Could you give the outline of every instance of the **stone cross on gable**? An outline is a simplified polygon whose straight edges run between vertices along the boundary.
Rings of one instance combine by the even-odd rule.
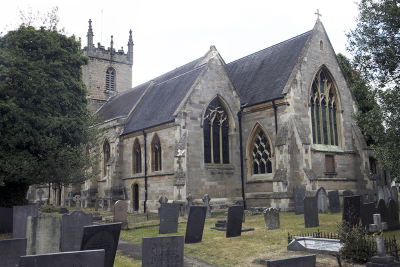
[[[320,18],[319,17],[322,16],[319,12],[319,9],[316,10],[318,11],[314,13],[318,16],[318,17],[318,21]]]
[[[74,201],[75,202],[76,202],[75,210],[80,210],[81,197],[80,195],[76,195],[76,197],[75,195],[73,199]]]
[[[383,237],[381,234],[382,231],[386,229],[387,229],[387,223],[385,222],[381,222],[381,215],[379,214],[374,214],[373,216],[374,224],[370,224],[369,227],[369,231],[371,232],[375,232],[375,233],[379,232],[380,233],[376,235],[376,240],[378,256],[380,257],[384,257],[386,256],[386,252],[384,242]]]

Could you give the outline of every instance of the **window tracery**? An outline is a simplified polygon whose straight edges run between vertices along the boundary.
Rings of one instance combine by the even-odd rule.
[[[252,155],[253,157],[253,164],[252,162],[253,170],[253,175],[262,174],[272,173],[272,160],[271,149],[269,141],[266,135],[263,130],[259,129],[259,131],[255,138],[253,145]]]
[[[106,74],[106,90],[110,91],[114,91],[115,89],[115,69],[111,67],[107,69]]]

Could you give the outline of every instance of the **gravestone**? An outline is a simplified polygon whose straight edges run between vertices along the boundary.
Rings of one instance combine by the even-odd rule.
[[[281,228],[280,227],[280,221],[279,214],[279,210],[272,208],[268,208],[264,210],[264,214],[265,226],[267,230],[272,230]]]
[[[243,201],[242,200],[238,200],[236,201],[235,201],[234,205],[239,205],[243,206]],[[245,220],[246,215],[244,211],[242,221],[244,224]],[[243,228],[242,231],[243,233]],[[259,212],[258,214],[260,214]]]
[[[317,197],[318,213],[325,214],[328,212],[327,203],[327,195],[326,190],[322,187],[321,187],[317,190],[316,197]]]
[[[82,239],[84,226],[93,225],[93,217],[92,213],[87,214],[80,210],[75,210],[68,214],[63,214],[62,217],[61,245],[61,252],[76,251],[80,250],[81,243]]]
[[[28,256],[24,256],[20,258],[20,267],[97,267],[104,266],[105,250],[91,250],[89,251],[77,251],[71,252],[57,253],[38,255]]]
[[[103,199],[103,207],[102,205],[103,211],[107,211],[108,209],[108,201],[105,199]]]
[[[142,238],[142,266],[151,267],[170,266],[179,267],[183,267],[184,261],[184,238],[181,234],[180,236],[154,237]]]
[[[26,238],[26,232],[27,220],[28,216],[30,216],[34,217],[38,216],[38,206],[36,205],[28,205],[26,206],[14,206],[13,209],[13,238]]]
[[[19,266],[20,256],[26,256],[27,240],[26,238],[17,238],[19,239],[0,240],[0,267],[17,267]]]
[[[0,233],[12,233],[13,229],[13,208],[8,208],[0,207]]]
[[[96,193],[95,198],[95,211],[93,213],[93,220],[102,220],[102,217],[99,211],[98,212],[99,205],[99,201],[101,201],[101,198],[98,197],[98,193]]]
[[[384,200],[385,199],[380,199],[378,203],[378,205],[376,209],[376,212],[381,215],[381,220],[387,223],[388,223],[389,219],[389,211]]]
[[[158,216],[160,216],[160,211],[162,202],[163,203],[168,203],[168,198],[163,195],[163,196],[160,197],[158,201],[160,203],[160,207],[158,209]]]
[[[360,212],[361,206],[360,197],[361,196],[358,195],[354,196],[350,196],[344,197],[343,207],[342,220],[348,222],[351,227],[355,226],[359,224],[360,216]]]
[[[398,200],[398,191],[396,187],[394,186],[392,186],[391,189],[391,197],[395,202],[397,206],[399,205]]]
[[[330,211],[332,213],[339,213],[341,211],[340,204],[339,195],[338,190],[334,190],[336,191],[332,191],[328,192],[329,199]]]
[[[207,207],[205,206],[191,206],[190,208],[185,237],[185,243],[194,243],[201,242],[203,233],[206,215],[207,211]]]
[[[304,216],[305,226],[306,228],[319,226],[318,209],[317,197],[305,197],[304,200]]]
[[[371,203],[362,204],[362,226],[367,228],[368,230],[370,224],[373,224],[373,214],[376,214],[376,210],[375,203],[371,202]]]
[[[65,206],[61,206],[58,211],[59,214],[64,214],[69,212],[67,208]]]
[[[344,246],[339,239],[326,239],[322,238],[304,237],[295,237],[287,247],[287,250],[294,251],[303,251],[311,253],[328,254],[338,253],[340,249]]]
[[[232,237],[240,236],[241,235],[242,227],[242,221],[244,210],[243,206],[241,205],[233,205],[228,208],[228,214],[227,227],[226,236],[227,238]]]
[[[384,191],[382,187],[378,186],[377,193],[377,199],[378,203],[380,199],[386,200],[385,199],[385,195]]]
[[[176,233],[178,228],[179,208],[179,204],[177,203],[162,203],[161,206],[160,215],[160,219],[159,234]]]
[[[288,267],[292,266],[303,267],[315,267],[316,265],[316,256],[315,254],[313,255],[299,256],[287,258],[278,259],[274,260],[268,260],[266,265],[269,267]]]
[[[205,194],[203,198],[202,199],[204,203],[204,207],[205,206],[207,207],[206,218],[211,218],[211,207],[209,203],[211,199],[208,194]]]
[[[368,190],[368,202],[371,203],[371,202],[375,203],[375,198],[374,194],[372,190]]]
[[[119,239],[122,223],[117,223],[98,225],[85,226],[84,228],[82,241],[81,246],[81,250],[94,250],[105,249],[105,254],[104,267],[113,267],[115,257]]]
[[[303,200],[305,196],[305,192],[304,189],[302,189],[294,188],[293,190],[295,209],[295,215],[304,214],[304,205]]]
[[[384,196],[386,205],[388,205],[389,201],[390,197],[391,199],[391,194],[390,189],[386,186],[383,187],[384,192]]]
[[[363,190],[357,189],[357,195],[361,196],[360,197],[360,200],[362,204],[367,202],[365,202],[365,197],[362,191]]]
[[[122,200],[119,200],[115,203],[114,208],[114,222],[121,222],[123,226],[127,225],[127,210],[128,206],[126,202]]]
[[[398,207],[396,203],[393,199],[390,199],[389,202],[388,209],[389,219],[387,222],[389,231],[390,230],[395,230],[399,229],[399,216]]]
[[[81,196],[79,195],[75,195],[73,199],[76,204],[75,206],[75,210],[80,210],[81,208],[81,203],[80,205],[81,201]]]
[[[42,196],[44,193],[45,192],[41,189],[39,189],[37,193],[39,196],[39,203],[38,204],[39,208],[44,204],[42,200]]]
[[[343,197],[348,196],[353,196],[353,192],[350,190],[344,190],[343,193]]]
[[[189,212],[190,210],[190,206],[193,206],[193,199],[194,199],[192,195],[190,193],[189,196],[185,199],[187,199],[187,203],[185,209],[185,213],[184,218],[187,219],[188,219]]]
[[[27,228],[26,232],[27,240],[27,255],[35,255],[40,254],[55,253],[59,252],[61,233],[61,218],[57,217],[54,217],[49,214],[43,213],[45,214],[40,214],[36,217],[29,216],[27,220]]]

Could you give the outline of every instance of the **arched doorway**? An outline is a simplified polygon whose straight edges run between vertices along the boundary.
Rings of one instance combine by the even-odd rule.
[[[139,194],[140,188],[139,184],[137,180],[134,180],[131,185],[131,205],[132,211],[138,211],[139,209]]]

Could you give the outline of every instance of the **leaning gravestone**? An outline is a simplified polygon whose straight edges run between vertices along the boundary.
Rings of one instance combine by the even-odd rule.
[[[93,225],[93,214],[91,213],[87,214],[80,210],[75,210],[70,214],[62,214],[62,222],[61,245],[61,252],[76,251],[80,250],[81,243],[82,239],[84,226]]]
[[[396,187],[394,186],[392,186],[391,189],[391,197],[395,202],[397,206],[399,205],[398,200],[398,191]]]
[[[377,193],[377,199],[378,203],[380,199],[386,200],[385,199],[385,195],[384,191],[382,187],[378,186]]]
[[[375,203],[375,198],[374,194],[372,190],[368,190],[368,202],[371,203],[371,202]]]
[[[327,203],[327,195],[326,190],[322,187],[320,187],[317,191],[316,195],[317,199],[318,209],[318,213],[325,214],[328,212]]]
[[[0,233],[11,233],[13,230],[13,208],[8,208],[0,207]]]
[[[386,205],[390,204],[389,203],[389,199],[391,198],[391,193],[388,187],[386,186],[383,187],[384,193],[384,197]]]
[[[190,206],[193,206],[194,205],[193,202],[194,199],[192,195],[188,194],[190,195],[186,198],[187,200],[187,205],[186,203],[184,218],[187,219],[188,219],[189,212],[190,210]]]
[[[185,243],[194,243],[201,242],[203,233],[206,215],[207,211],[207,207],[205,206],[191,206],[190,208],[185,237]]]
[[[361,196],[360,197],[360,200],[362,204],[367,202],[365,202],[365,197],[362,191],[363,190],[357,189],[357,195]]]
[[[40,214],[36,217],[29,216],[27,220],[27,228],[26,232],[27,238],[27,255],[35,255],[40,254],[55,253],[59,252],[61,232],[61,218],[52,216],[46,213],[44,214]]]
[[[367,228],[367,230],[369,229],[369,225],[374,223],[373,220],[373,214],[376,214],[376,210],[375,203],[371,202],[371,203],[362,204],[362,226]]]
[[[18,239],[0,240],[0,267],[17,267],[19,266],[20,256],[26,256],[27,240],[26,238],[20,238]]]
[[[29,205],[25,206],[14,206],[13,209],[13,238],[26,238],[26,232],[27,220],[28,216],[37,217],[38,215],[38,206],[36,205]]]
[[[163,203],[161,204],[160,215],[160,219],[159,234],[161,234],[176,233],[178,228],[179,208],[179,204],[177,203]]]
[[[127,210],[128,206],[126,202],[122,200],[119,200],[115,203],[114,208],[114,222],[121,222],[123,226],[127,225]]]
[[[319,226],[318,209],[317,197],[305,197],[304,200],[304,216],[305,226],[306,228]]]
[[[244,210],[243,206],[241,205],[233,205],[228,208],[228,214],[227,227],[226,236],[227,238],[232,237],[240,236],[241,235],[242,227],[242,221]]]
[[[387,222],[389,231],[390,230],[395,230],[399,229],[399,215],[397,203],[392,199],[389,200],[388,211],[389,215],[389,219]]]
[[[384,200],[385,199],[379,199],[377,209],[376,207],[376,212],[381,215],[381,219],[382,221],[387,223],[388,225],[389,218],[389,211]]]
[[[270,230],[279,229],[280,227],[279,210],[272,208],[268,208],[264,210],[264,214],[265,226],[267,230]]]
[[[154,237],[142,238],[142,266],[151,267],[170,266],[179,267],[183,267],[184,261],[184,238],[181,234],[180,236]]]
[[[38,255],[28,256],[24,256],[20,258],[20,267],[71,267],[95,267],[104,266],[105,251],[103,250],[77,251],[71,252],[57,253]]]
[[[329,199],[330,211],[332,213],[339,213],[341,211],[340,204],[339,195],[338,190],[334,190],[336,191],[332,191],[328,192]]]
[[[361,203],[360,202],[360,197],[361,196],[358,195],[354,196],[350,196],[344,197],[343,207],[342,220],[348,222],[350,226],[351,227],[355,226],[359,224],[360,216]]]
[[[295,215],[304,214],[304,205],[303,200],[305,196],[305,192],[304,189],[302,189],[294,188],[293,191],[294,200],[295,208]]]
[[[85,226],[84,228],[82,241],[81,246],[81,250],[94,250],[105,249],[105,254],[104,267],[113,267],[115,257],[119,239],[122,223],[117,223],[98,225]]]
[[[208,207],[207,208],[206,218],[211,218],[211,207],[209,203],[211,199],[208,194],[207,195],[206,193],[202,199],[204,203],[204,206]]]

